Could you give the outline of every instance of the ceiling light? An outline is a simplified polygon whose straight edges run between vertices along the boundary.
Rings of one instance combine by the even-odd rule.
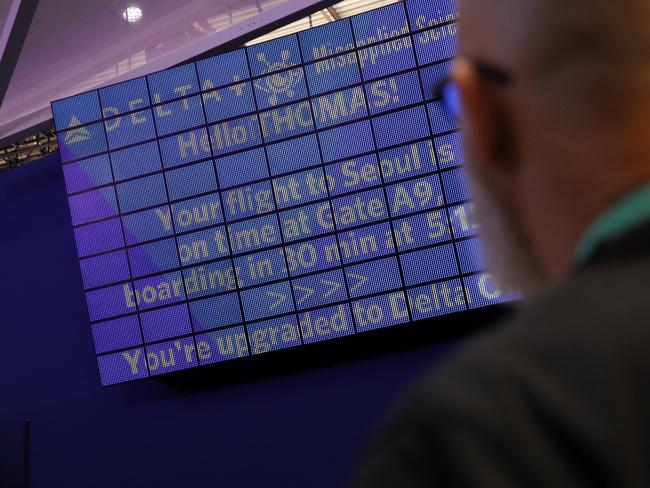
[[[127,22],[132,23],[138,22],[142,17],[142,11],[140,7],[136,6],[128,6],[123,12],[123,17]]]

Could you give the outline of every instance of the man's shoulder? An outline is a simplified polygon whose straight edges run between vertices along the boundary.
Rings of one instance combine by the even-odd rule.
[[[531,382],[535,375],[546,374],[556,376],[559,380],[584,382],[601,374],[625,373],[632,368],[650,368],[650,356],[647,352],[647,346],[650,342],[650,259],[648,260],[593,267],[580,272],[564,283],[555,287],[533,302],[525,305],[499,326],[472,339],[445,365],[428,375],[423,383],[457,384],[461,380],[473,389],[477,381],[489,395],[488,385],[517,382],[522,385]]]
[[[453,439],[459,430],[478,432],[493,445],[516,446],[522,437],[548,435],[547,429],[556,429],[577,442],[599,436],[608,442],[593,443],[594,449],[605,448],[610,441],[616,443],[628,426],[644,425],[645,412],[650,406],[650,395],[646,380],[650,373],[650,355],[647,351],[650,338],[650,263],[632,263],[625,265],[592,268],[577,275],[527,306],[494,330],[470,339],[443,365],[424,375],[402,399],[397,415],[393,417],[394,427],[410,425],[426,438]],[[624,434],[628,438],[646,434],[632,431]],[[628,412],[621,416],[621,408]]]
[[[486,335],[477,345],[473,355],[489,354],[492,349],[505,350],[538,358],[565,358],[575,364],[592,360],[604,363],[618,355],[623,360],[636,352],[645,352],[650,335],[650,259],[590,267],[576,274],[564,283],[554,287],[533,302],[524,305],[492,335]]]
[[[650,335],[650,267],[647,262],[605,267],[591,267],[527,306],[496,330],[468,340],[452,358],[423,377],[402,399],[369,453],[358,486],[430,486],[435,482],[442,485],[495,486],[591,486],[610,477],[611,486],[621,486],[628,475],[637,478],[645,463],[630,455],[649,448],[646,416],[650,403],[646,379],[650,373],[650,355],[646,353]],[[590,469],[582,469],[584,460]]]

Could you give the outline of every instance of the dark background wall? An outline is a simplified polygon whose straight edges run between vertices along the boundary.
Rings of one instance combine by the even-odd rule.
[[[343,341],[252,358],[157,379],[100,389],[58,154],[17,169],[0,175],[0,460],[0,487],[20,479],[23,468],[23,419],[30,418],[30,479],[32,487],[198,486],[336,487],[344,484],[373,428],[400,390],[452,348],[449,340],[486,324],[500,313],[496,310],[473,312],[437,321],[350,338]]]

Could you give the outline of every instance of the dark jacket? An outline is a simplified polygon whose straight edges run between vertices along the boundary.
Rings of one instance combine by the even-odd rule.
[[[354,487],[416,488],[437,486],[454,487],[650,487],[650,225],[646,225],[602,246],[567,282],[551,290],[512,317],[499,328],[474,339],[448,363],[425,378],[404,397],[387,424],[373,442],[358,471]]]

